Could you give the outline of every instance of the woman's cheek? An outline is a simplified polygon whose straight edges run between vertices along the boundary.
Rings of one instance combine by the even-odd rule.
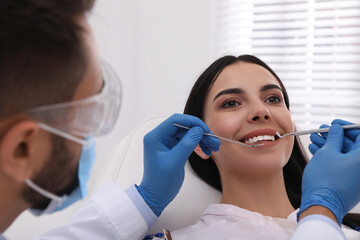
[[[290,133],[294,132],[295,128],[295,127],[292,116],[290,111],[286,109],[278,113],[277,116],[278,117],[277,121],[279,125],[285,132],[286,133]],[[284,165],[288,162],[290,155],[291,155],[294,144],[294,138],[295,137],[291,136],[284,139],[285,143],[284,152],[283,150],[284,158]]]
[[[236,134],[240,131],[241,127],[244,123],[244,118],[243,120],[242,114],[231,112],[232,113],[222,114],[214,119],[214,134],[218,134],[220,136],[225,137],[231,139],[233,139]]]
[[[287,133],[293,132],[295,128],[294,127],[294,123],[291,114],[291,113],[287,108],[285,109],[278,109],[272,112],[272,116],[277,124]]]

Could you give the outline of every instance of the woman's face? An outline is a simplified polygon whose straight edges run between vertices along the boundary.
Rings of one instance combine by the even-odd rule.
[[[265,145],[255,148],[250,148],[226,141],[222,141],[219,152],[213,153],[212,157],[217,164],[220,171],[229,174],[245,174],[250,175],[269,174],[275,171],[280,171],[287,162],[291,154],[295,138],[291,137],[280,139],[274,136],[276,131],[281,134],[293,132],[294,127],[291,115],[285,104],[283,94],[279,83],[273,75],[267,70],[259,65],[245,62],[238,62],[224,68],[218,77],[210,90],[205,102],[204,115],[204,120],[208,125],[213,133],[220,136],[238,141],[249,143],[258,141],[262,141]]]

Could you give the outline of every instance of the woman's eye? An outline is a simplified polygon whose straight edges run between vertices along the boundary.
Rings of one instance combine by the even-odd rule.
[[[228,108],[235,107],[241,104],[237,101],[235,100],[230,100],[228,101],[223,104],[223,107]]]
[[[272,96],[268,98],[267,98],[265,102],[276,103],[277,103],[281,102],[281,98],[277,96]]]

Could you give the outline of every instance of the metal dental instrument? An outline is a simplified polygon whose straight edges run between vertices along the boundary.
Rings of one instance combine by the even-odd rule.
[[[276,135],[280,138],[281,138],[292,135],[298,136],[303,135],[315,133],[322,133],[329,132],[329,129],[331,128],[322,128],[320,129],[313,129],[302,131],[300,131],[292,133],[285,134],[281,136],[278,131],[277,133],[276,131]],[[355,124],[351,125],[346,125],[342,126],[344,130],[349,129],[356,129],[360,128],[360,124]]]
[[[250,147],[250,148],[263,146],[264,145],[261,141],[259,144],[254,144],[248,145],[250,144],[243,143],[239,141],[235,141],[230,139],[225,138],[209,133],[202,133],[205,135],[211,136],[227,141],[238,144],[243,146]],[[175,123],[173,123],[173,125],[184,129],[188,129],[188,130],[191,128]]]

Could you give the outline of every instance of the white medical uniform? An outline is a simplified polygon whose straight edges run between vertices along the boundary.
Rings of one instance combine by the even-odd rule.
[[[118,239],[122,240],[143,239],[145,235],[149,232],[149,228],[157,221],[157,217],[144,201],[134,186],[124,191],[114,183],[110,183],[89,199],[85,205],[76,213],[71,221],[67,224],[56,228],[38,237],[37,239],[99,239],[104,240],[109,239],[113,240]]]
[[[339,225],[329,218],[322,215],[317,215],[313,214],[315,215],[310,215],[302,219],[299,223],[296,230],[291,239],[292,240],[314,239],[323,240],[340,240],[338,239],[359,240],[360,238],[360,233],[344,225],[343,224],[341,229]]]
[[[147,205],[134,186],[124,191],[114,183],[110,183],[90,199],[74,216],[71,222],[67,224],[54,229],[38,237],[37,239],[53,239],[57,240],[68,239],[100,239],[104,240],[108,239],[131,240],[141,240],[148,232],[151,226],[157,221],[157,217]],[[340,227],[330,219],[323,216],[323,218],[317,218],[314,214],[304,218],[299,224],[293,236],[292,240],[298,240],[302,239],[313,240],[332,240],[341,240],[345,239]],[[289,237],[288,231],[294,231],[296,213],[294,212],[288,216],[289,221],[288,223],[265,217],[262,218],[263,224],[267,221],[273,224],[287,225],[284,235]],[[217,234],[219,231],[219,225],[223,223],[216,224],[205,221],[203,224],[210,224],[215,228],[210,228],[206,234],[211,233]],[[350,239],[360,239],[359,233],[352,230],[342,229],[350,234],[345,235]],[[224,209],[225,213],[230,216],[227,220],[235,219],[235,215]],[[265,228],[256,228],[254,231],[255,234],[261,233]],[[211,238],[183,238],[186,239],[215,239],[213,234]],[[261,219],[260,214],[254,212],[253,216],[255,218]],[[238,208],[234,206],[236,211],[243,212],[247,210]],[[230,239],[228,238],[221,238],[225,235],[219,235],[219,239]],[[238,237],[240,232],[237,228],[236,235]],[[0,233],[0,240],[5,239]],[[220,222],[223,218],[218,214]],[[223,227],[229,225],[224,222]],[[248,211],[248,217],[252,213]],[[174,240],[181,238],[173,238]],[[179,234],[174,235],[179,237]],[[215,216],[214,214],[209,214]]]

